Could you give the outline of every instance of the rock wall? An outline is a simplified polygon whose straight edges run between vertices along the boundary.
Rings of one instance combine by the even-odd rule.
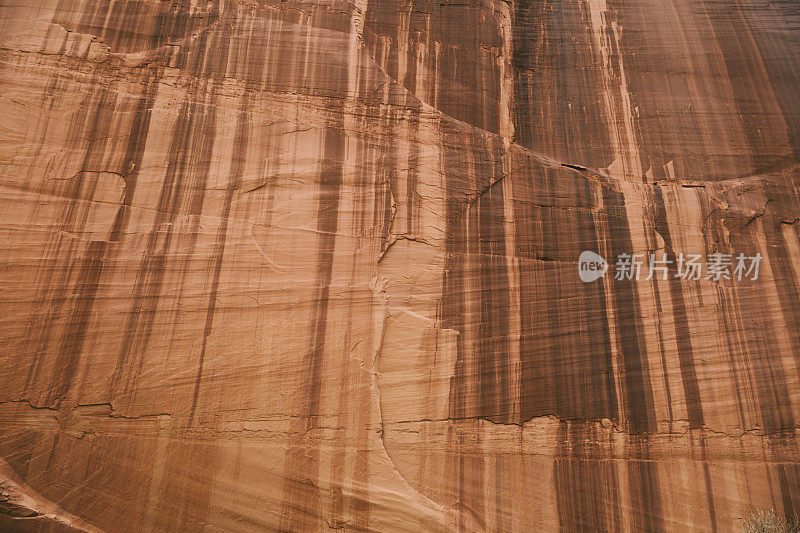
[[[730,531],[754,507],[800,513],[800,198],[800,12],[794,0],[473,0],[208,0],[32,0],[0,6],[0,525],[12,531],[321,531],[333,529],[391,531]],[[674,263],[664,278],[615,279],[613,258],[625,254],[661,255],[728,253],[763,257],[759,279],[681,279]],[[607,276],[587,284],[578,277],[578,259],[588,249],[613,263]]]

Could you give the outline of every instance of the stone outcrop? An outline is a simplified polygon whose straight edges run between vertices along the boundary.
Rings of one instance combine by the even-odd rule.
[[[30,0],[0,4],[0,486],[0,527],[22,531],[313,531],[330,529],[392,531],[730,531],[755,507],[800,513],[800,198],[800,12],[795,1],[715,0],[408,0]],[[680,254],[762,257],[758,279],[681,278],[676,259]],[[611,263],[605,277],[585,284],[578,275],[579,255],[592,250]],[[619,254],[639,254],[645,259],[639,279],[617,279],[614,269]],[[664,275],[646,276],[652,254],[673,258]]]

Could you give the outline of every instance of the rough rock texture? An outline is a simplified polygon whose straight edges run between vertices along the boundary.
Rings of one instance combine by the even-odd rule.
[[[158,531],[362,530],[489,531],[565,530],[729,531],[754,507],[800,512],[800,198],[800,8],[796,0],[209,0],[10,0],[0,3],[0,455],[0,527],[11,530]],[[759,280],[579,280],[576,262],[583,249],[611,258],[620,253],[761,253]]]

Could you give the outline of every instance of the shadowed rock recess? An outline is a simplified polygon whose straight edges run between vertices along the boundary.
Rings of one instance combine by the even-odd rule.
[[[156,531],[733,531],[753,509],[800,512],[800,3],[790,0],[2,0],[0,15],[0,531]],[[761,256],[758,279],[682,277],[677,261],[650,278],[650,253]],[[587,284],[579,278],[578,257],[586,249],[609,261],[608,275]],[[618,279],[618,254],[642,254],[642,276]]]

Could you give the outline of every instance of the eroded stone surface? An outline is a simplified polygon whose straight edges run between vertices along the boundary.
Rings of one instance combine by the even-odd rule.
[[[273,530],[730,530],[754,507],[800,512],[800,465],[796,436],[800,414],[800,244],[799,240],[800,16],[794,1],[580,0],[566,2],[280,1],[37,0],[0,5],[0,284],[0,451],[5,527],[40,527],[13,515],[33,511],[52,528],[116,531]],[[758,281],[659,280],[580,282],[576,262],[583,249],[611,258],[620,253],[762,254]]]

